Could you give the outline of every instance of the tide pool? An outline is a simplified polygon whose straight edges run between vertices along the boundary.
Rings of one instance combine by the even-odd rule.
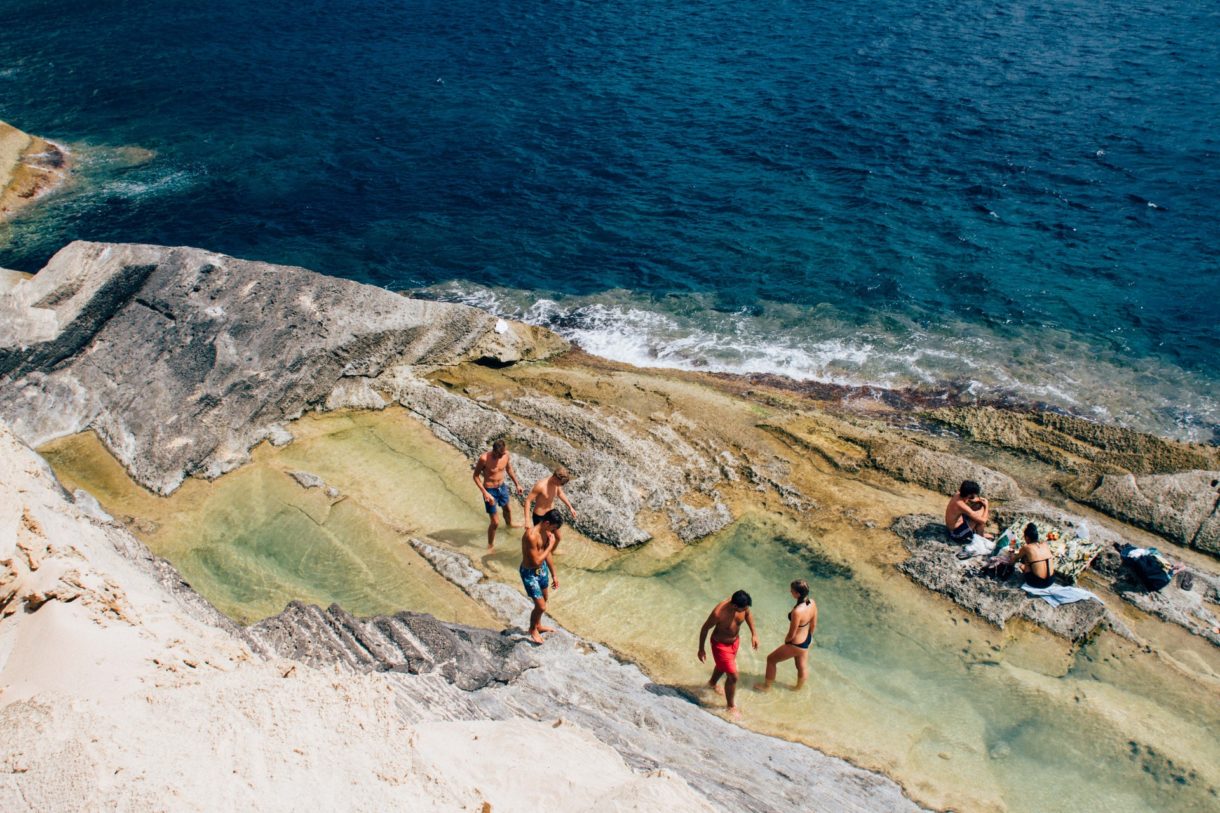
[[[752,593],[762,647],[741,652],[743,725],[802,742],[895,777],[923,804],[974,810],[1041,811],[1212,810],[1219,785],[1220,747],[1213,734],[1220,719],[1220,656],[1205,642],[1150,619],[1140,632],[1163,643],[1164,658],[1106,632],[1077,650],[1037,628],[1017,624],[1002,632],[913,584],[888,564],[892,535],[828,514],[809,524],[767,514],[751,514],[697,545],[654,544],[616,552],[567,530],[557,563],[562,586],[552,598],[552,616],[572,631],[606,643],[643,666],[658,683],[675,686],[717,714],[724,700],[701,688],[711,669],[695,660],[698,628],[713,604],[741,587]],[[490,577],[519,588],[517,534],[501,533],[495,553],[485,553],[485,515],[470,476],[470,463],[397,408],[382,412],[310,416],[292,425],[298,440],[282,449],[259,448],[252,464],[209,484],[191,480],[169,499],[143,493],[89,437],[69,439],[44,452],[66,484],[87,486],[115,516],[133,516],[132,528],[157,552],[171,559],[200,592],[234,617],[249,621],[278,611],[289,598],[325,603],[335,600],[360,613],[423,610],[447,619],[493,626],[486,612],[412,556],[406,537],[424,536],[470,557]],[[787,582],[807,578],[821,613],[806,688],[792,693],[793,665],[782,664],[779,685],[765,696],[749,688],[762,676],[765,655],[786,632]],[[318,474],[346,497],[334,505],[316,489],[304,490],[284,473],[296,469]]]

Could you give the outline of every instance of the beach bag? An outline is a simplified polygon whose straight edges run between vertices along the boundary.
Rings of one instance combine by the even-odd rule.
[[[1155,548],[1150,548],[1145,554],[1132,557],[1128,554],[1132,550],[1138,550],[1129,545],[1125,545],[1122,551],[1123,559],[1135,574],[1142,585],[1151,592],[1160,591],[1172,581],[1172,571],[1162,560]]]

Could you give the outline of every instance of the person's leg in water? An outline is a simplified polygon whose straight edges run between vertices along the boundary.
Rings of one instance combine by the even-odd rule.
[[[493,513],[489,518],[489,525],[487,531],[487,546],[489,551],[494,549],[495,538],[498,527],[498,515]]]
[[[736,673],[726,673],[725,690],[726,703],[728,712],[731,716],[735,717],[740,716],[740,711],[735,703],[735,696],[738,677]]]
[[[720,679],[725,673],[718,667],[714,667],[711,677],[708,683],[709,688],[713,689],[718,694],[724,694],[724,689],[719,684]]]
[[[524,521],[517,523],[513,523],[511,509],[511,495],[503,504],[502,508],[506,522],[509,528],[520,528],[524,527]]]
[[[763,683],[757,684],[755,688],[761,691],[768,691],[772,686],[776,678],[778,664],[791,658],[799,657],[798,653],[805,651],[793,644],[783,643],[767,656],[766,663],[765,679]]]
[[[805,684],[808,674],[808,649],[802,649],[795,657],[795,662],[797,673],[797,681],[793,690],[799,690]]]

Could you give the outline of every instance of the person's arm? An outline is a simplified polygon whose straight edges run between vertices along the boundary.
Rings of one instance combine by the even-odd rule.
[[[512,480],[517,489],[518,493],[523,493],[523,490],[518,480],[512,465],[510,457],[506,464],[506,472]]]
[[[700,662],[706,662],[706,652],[705,645],[707,636],[709,632],[716,624],[716,610],[720,607],[717,605],[709,615],[707,619],[704,623],[700,631],[698,653],[698,658]]]
[[[759,647],[759,642],[754,623],[752,612],[747,608],[745,619],[751,631],[751,644],[753,649],[757,650]]]
[[[486,489],[483,482],[485,478],[485,464],[483,458],[480,456],[477,461],[472,475],[472,479],[478,487],[482,495],[485,502],[490,505],[495,501]]]
[[[794,612],[790,622],[789,629],[784,639],[784,644],[797,644],[796,637],[799,626],[799,622]]]
[[[559,487],[557,492],[557,496],[568,509],[572,519],[575,520],[577,517],[577,513],[568,498],[563,488]]]
[[[527,496],[524,503],[525,521],[525,528],[533,528],[533,512],[532,507],[536,501],[538,490],[536,485]]]
[[[552,533],[549,538],[549,543],[544,550],[543,557],[550,571],[552,587],[557,590],[559,587],[559,581],[557,575],[557,571],[554,564],[552,555],[557,543],[556,537]]]
[[[989,501],[984,497],[977,497],[982,506],[976,509],[971,506],[969,502],[963,501],[962,510],[963,514],[973,521],[986,524],[990,517],[990,513]]]

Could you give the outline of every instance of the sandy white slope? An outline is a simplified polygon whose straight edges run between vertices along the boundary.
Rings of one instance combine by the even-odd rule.
[[[0,810],[495,810],[707,810],[707,803],[678,778],[667,773],[637,774],[611,749],[577,726],[524,721],[403,723],[387,679],[319,671],[289,660],[262,660],[226,630],[199,620],[145,568],[120,552],[139,548],[125,531],[70,500],[43,462],[0,424]]]

